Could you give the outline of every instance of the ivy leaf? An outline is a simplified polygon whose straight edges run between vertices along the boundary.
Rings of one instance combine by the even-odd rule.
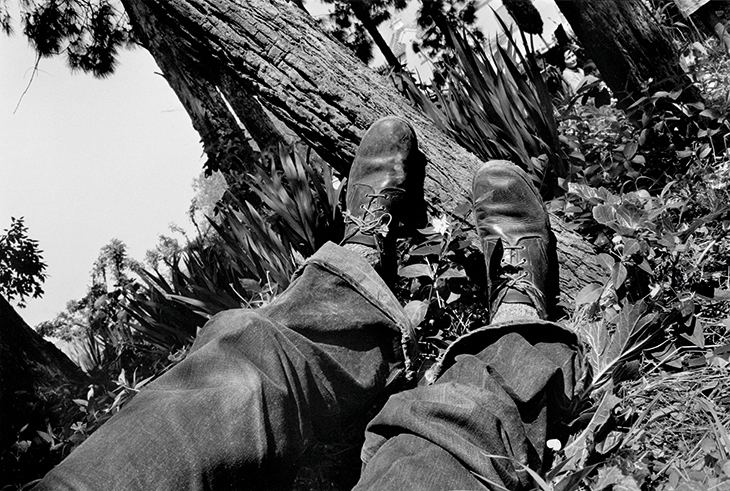
[[[467,276],[465,272],[461,270],[459,270],[455,268],[449,268],[449,269],[445,271],[441,274],[440,273],[439,278],[445,279],[456,278],[466,278]]]
[[[635,358],[646,349],[650,348],[654,339],[662,333],[662,323],[658,321],[660,316],[655,313],[643,315],[647,306],[642,302],[634,304],[626,304],[616,319],[614,332],[606,342],[606,338],[601,339],[601,346],[591,346],[597,351],[594,359],[596,371],[593,380],[593,385],[597,387],[602,385],[611,378],[611,374],[616,367]],[[602,330],[608,330],[608,325],[601,325]]]
[[[41,438],[46,442],[52,444],[53,442],[53,437],[48,433],[43,431],[37,430],[36,431],[37,435]]]
[[[623,255],[625,257],[630,257],[635,254],[640,253],[641,249],[640,243],[635,239],[627,238],[624,244]]]
[[[702,111],[698,114],[702,117],[704,117],[712,119],[719,119],[719,114],[713,110],[711,109],[706,109]]]
[[[585,286],[578,294],[575,301],[577,306],[579,306],[592,303],[596,301],[600,298],[602,291],[602,285],[596,283],[592,283]]]
[[[467,201],[464,201],[456,207],[453,211],[454,215],[465,217],[471,210],[472,206],[471,202]]]
[[[420,325],[426,317],[429,305],[427,302],[414,300],[408,303],[404,308],[405,313],[408,317],[414,327]]]
[[[655,274],[654,273],[652,268],[648,261],[644,258],[642,262],[638,264],[638,267],[646,272],[651,275]]]
[[[398,271],[399,276],[407,278],[412,278],[425,277],[432,278],[432,271],[428,265],[419,263],[420,264],[414,264],[403,267]]]
[[[620,261],[614,265],[611,280],[614,289],[618,289],[622,286],[625,281],[627,277],[627,269]]]
[[[712,150],[712,149],[709,144],[704,144],[700,151],[699,156],[700,159],[704,159],[708,157]]]
[[[598,263],[608,272],[610,273],[613,269],[615,262],[616,262],[614,258],[608,254],[604,253],[600,253],[597,258]]]
[[[470,240],[459,240],[457,241],[452,241],[451,246],[450,245],[449,250],[453,251],[457,251],[465,249],[472,246],[472,241]]]
[[[659,239],[658,243],[664,246],[665,247],[669,250],[673,250],[675,246],[675,237],[672,233],[667,232],[663,234],[663,236]]]
[[[635,156],[638,149],[638,145],[637,142],[632,141],[627,143],[624,147],[623,152],[624,157],[628,160],[630,160]]]
[[[583,200],[593,204],[601,204],[607,202],[612,202],[616,201],[615,196],[606,189],[602,187],[597,189],[587,185],[573,183],[569,183],[569,193],[576,195],[583,199]]]
[[[441,245],[425,245],[417,248],[410,252],[409,254],[413,256],[439,255],[441,251]]]
[[[694,154],[693,151],[689,150],[681,150],[676,152],[677,157],[681,159],[690,157]]]
[[[604,205],[598,205],[593,208],[593,217],[597,222],[610,228],[622,235],[633,236],[638,229],[646,226],[646,219],[641,213],[632,206],[602,204]]]

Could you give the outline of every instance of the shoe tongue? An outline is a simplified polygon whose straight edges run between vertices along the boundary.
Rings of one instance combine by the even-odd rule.
[[[535,307],[534,303],[530,297],[524,293],[516,289],[512,288],[508,288],[506,291],[501,303],[518,304],[525,304],[530,306]]]

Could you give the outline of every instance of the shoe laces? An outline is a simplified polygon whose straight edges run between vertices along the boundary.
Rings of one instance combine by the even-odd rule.
[[[508,289],[512,288],[522,291],[521,285],[530,282],[527,280],[529,273],[523,269],[523,265],[528,261],[523,257],[518,261],[514,261],[515,254],[511,253],[507,254],[507,251],[520,251],[526,248],[522,245],[513,246],[502,243],[502,251],[499,268],[497,272],[500,280],[499,285],[500,289]]]
[[[519,261],[514,261],[515,254],[509,253],[509,259],[505,259],[505,251],[520,251],[525,250],[525,245],[507,245],[502,242],[502,247],[503,251],[498,272],[499,281],[493,294],[492,306],[497,306],[501,304],[509,290],[515,290],[527,296],[540,316],[544,318],[545,312],[546,298],[544,292],[537,288],[534,283],[530,280],[530,274],[523,267],[527,262],[526,258],[522,257]],[[496,307],[492,311],[496,313]]]
[[[360,209],[362,212],[361,216],[356,216],[348,210],[345,211],[345,220],[355,224],[356,230],[350,235],[353,235],[358,232],[365,235],[381,236],[383,237],[387,236],[392,219],[392,215],[386,212],[386,206],[374,206],[379,198],[388,199],[389,195],[382,193],[370,193],[365,195],[369,200],[368,204],[361,204]]]

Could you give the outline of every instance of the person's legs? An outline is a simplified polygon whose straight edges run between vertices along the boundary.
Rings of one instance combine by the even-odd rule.
[[[465,352],[454,351],[451,355],[453,364],[446,368],[433,385],[423,386],[391,396],[383,409],[368,426],[362,458],[366,465],[356,490],[503,489],[533,489],[534,484],[522,465],[541,473],[550,459],[545,442],[552,438],[563,439],[565,418],[571,414],[571,404],[581,372],[581,360],[576,337],[554,324],[543,321],[520,320],[515,324],[493,324],[489,330],[472,333],[473,339],[463,339]]]
[[[528,177],[514,165],[503,161],[486,163],[475,175],[473,190],[476,221],[487,264],[491,325],[471,332],[455,341],[443,355],[433,374],[434,383],[392,396],[368,427],[363,454],[364,469],[356,490],[377,489],[526,489],[534,486],[522,465],[540,472],[549,460],[545,442],[551,438],[562,438],[565,419],[570,417],[571,404],[582,372],[579,344],[574,334],[545,319],[549,311],[551,287],[557,280],[554,239],[550,231],[547,213]]]
[[[401,332],[407,332],[408,322],[386,285],[361,258],[331,243],[312,257],[283,295],[269,306],[254,310],[232,310],[217,315],[202,330],[186,359],[137,395],[127,406],[54,469],[36,489],[159,490],[196,489],[276,489],[288,486],[296,471],[297,460],[314,438],[324,438],[369,404],[404,372]]]
[[[270,305],[256,310],[231,310],[215,316],[201,331],[186,359],[140,392],[132,401],[61,463],[35,489],[131,490],[276,489],[288,486],[296,473],[298,459],[312,439],[326,437],[407,375],[411,325],[389,288],[365,260],[343,247],[328,243],[300,268],[288,289]],[[404,217],[390,202],[407,203],[420,186],[412,180],[423,177],[422,159],[412,160],[417,150],[414,131],[404,121],[388,118],[374,124],[366,135],[354,163],[349,188],[367,187],[360,200],[348,198],[352,217],[361,222],[387,220],[394,232]],[[353,236],[361,237],[364,232],[357,226],[347,228]],[[390,232],[384,230],[377,240],[390,243]],[[395,177],[388,166],[398,167]],[[388,165],[372,165],[385,159]]]

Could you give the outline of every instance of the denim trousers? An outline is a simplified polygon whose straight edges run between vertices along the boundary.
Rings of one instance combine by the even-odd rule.
[[[299,269],[288,289],[267,306],[254,310],[231,310],[216,315],[202,328],[186,359],[142,390],[120,411],[56,467],[33,489],[122,490],[286,489],[293,482],[299,459],[313,440],[326,439],[414,375],[410,362],[416,350],[412,326],[392,292],[366,262],[350,251],[329,242]],[[498,324],[475,330],[454,342],[434,369],[435,382],[394,393],[368,426],[362,451],[363,469],[357,490],[518,489],[533,487],[523,465],[540,472],[549,460],[546,439],[561,438],[582,369],[577,337],[556,324],[538,320]]]

